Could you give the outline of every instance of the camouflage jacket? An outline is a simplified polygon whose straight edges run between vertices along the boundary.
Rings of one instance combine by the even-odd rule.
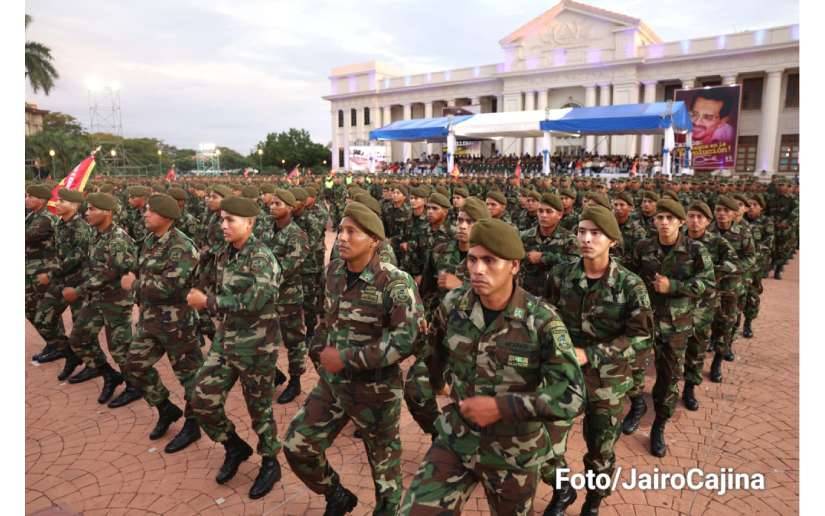
[[[640,212],[636,212],[632,215],[641,227],[645,230],[646,234],[646,238],[655,238],[658,236],[658,232],[655,226],[654,221],[654,217],[648,217]]]
[[[611,254],[618,258],[620,261],[626,258],[630,254],[637,243],[649,237],[647,233],[638,221],[630,217],[624,224],[619,224],[619,228],[622,235],[622,242],[611,249]]]
[[[798,223],[797,216],[793,215],[799,206],[798,200],[794,196],[789,195],[776,194],[768,198],[768,215],[774,219],[777,231],[780,231],[788,229]]]
[[[488,327],[485,323],[482,304],[471,288],[466,285],[448,292],[436,313],[428,337],[431,355],[430,380],[435,391],[441,390],[445,380],[451,385],[450,395],[457,406],[463,400],[476,396],[494,396],[503,419],[484,430],[494,432],[508,428],[513,432],[519,432],[513,423],[550,423],[556,421],[570,421],[582,412],[584,405],[584,381],[568,332],[555,309],[546,302],[515,285],[509,304]],[[520,431],[526,433],[533,429],[526,427]]]
[[[258,240],[266,242],[271,238],[270,233],[272,229],[274,221],[269,212],[268,208],[258,203],[260,208],[260,213],[256,216],[253,232]]]
[[[183,211],[181,217],[175,221],[174,226],[191,239],[199,250],[201,246],[203,238],[202,235],[202,226],[194,216],[188,211]]]
[[[737,266],[740,271],[743,275],[747,275],[753,272],[756,268],[756,246],[750,230],[745,224],[733,222],[728,230],[722,231],[715,221],[708,227],[708,231],[716,234],[727,240],[735,250],[738,259]]]
[[[674,334],[686,332],[692,328],[692,311],[708,287],[714,284],[714,274],[713,263],[707,249],[700,243],[692,240],[680,232],[676,242],[668,253],[664,250],[656,237],[643,240],[636,246],[626,266],[641,277],[647,286],[654,312],[657,335],[667,338]],[[657,273],[668,278],[670,283],[669,293],[658,293],[652,286]]]
[[[137,272],[137,258],[138,250],[134,241],[123,228],[113,224],[104,232],[97,231],[93,234],[84,281],[76,289],[79,297],[87,297],[93,301],[114,302],[134,299],[132,294],[121,288],[121,277],[130,272]]]
[[[513,223],[520,231],[524,231],[529,229],[537,224],[537,217],[535,213],[533,214],[529,213],[526,209],[522,209],[514,218]]]
[[[317,247],[319,242],[324,246],[325,238],[325,229],[320,223],[319,218],[310,210],[304,210],[299,216],[295,216],[293,220],[306,234],[308,238],[309,250],[302,266],[302,272],[306,274],[319,272],[323,270],[323,262],[319,262],[318,258]]]
[[[396,207],[394,204],[390,203],[389,207],[382,210],[382,219],[385,229],[385,234],[392,242],[393,247],[397,250],[398,246],[404,239],[404,231],[409,226],[412,215],[411,206],[407,203],[402,204],[400,207]]]
[[[28,213],[25,219],[25,253],[26,261],[25,268],[27,281],[33,282],[36,274],[43,272],[49,272],[54,267],[57,254],[55,238],[55,227],[59,219],[47,209]]]
[[[301,274],[303,263],[309,254],[309,242],[307,234],[293,220],[281,229],[274,223],[269,233],[271,240],[267,243],[272,251],[280,266],[283,279],[281,283],[278,299],[278,305],[299,305],[303,303],[303,295]]]
[[[535,295],[540,295],[544,290],[547,275],[551,268],[561,263],[569,263],[576,260],[579,255],[577,240],[571,232],[558,225],[550,236],[541,236],[540,226],[536,225],[519,233],[526,252],[539,251],[542,255],[540,263],[533,265],[526,256],[521,262],[520,277],[524,288]]]
[[[203,236],[204,234],[201,250],[206,250],[212,255],[219,254],[226,244],[221,227],[220,211],[214,212],[208,211],[202,232]]]
[[[125,210],[121,219],[121,225],[138,245],[147,235],[148,234],[143,217],[143,210],[128,206]]]
[[[412,219],[404,233],[403,242],[407,242],[407,250],[401,259],[401,268],[413,276],[417,276],[423,273],[424,264],[426,260],[426,254],[428,249],[426,245],[430,228],[426,215],[426,210],[419,216],[412,215]]]
[[[574,210],[569,213],[563,216],[559,224],[563,228],[571,232],[576,233],[579,216],[578,210]]]
[[[57,253],[57,262],[50,275],[50,285],[60,288],[65,287],[76,287],[82,282],[93,234],[93,229],[78,213],[67,222],[59,218],[55,228],[55,242]]]
[[[590,285],[580,257],[576,262],[554,266],[548,279],[546,299],[556,307],[571,337],[574,347],[583,348],[591,366],[597,369],[603,364],[632,360],[634,351],[646,349],[652,345],[653,313],[649,297],[643,280],[611,258],[606,274]]]
[[[737,265],[738,259],[735,251],[728,241],[717,234],[706,230],[701,237],[693,240],[702,243],[707,250],[714,266],[714,283],[708,285],[705,292],[697,306],[701,308],[715,307],[718,290],[730,288],[741,280],[741,272]],[[685,233],[685,237],[690,237]]]
[[[324,314],[309,348],[310,355],[317,368],[320,360],[319,355],[325,346],[336,347],[346,368],[343,372],[335,375],[320,370],[321,375],[329,384],[345,383],[347,375],[356,372],[379,369],[398,364],[412,353],[420,322],[423,318],[423,307],[415,284],[410,275],[390,264],[381,262],[376,253],[352,286],[348,286],[347,263],[341,259],[330,262],[326,272],[326,286],[324,300]]]
[[[423,272],[420,291],[426,309],[429,314],[435,310],[449,290],[442,288],[438,286],[438,275],[443,272],[455,275],[466,284],[469,279],[466,263],[466,252],[462,253],[458,247],[458,243],[455,239],[435,245],[430,253]]]
[[[750,227],[756,248],[756,260],[760,271],[766,271],[770,265],[775,243],[775,228],[773,219],[762,214],[758,219],[753,220],[749,219]]]

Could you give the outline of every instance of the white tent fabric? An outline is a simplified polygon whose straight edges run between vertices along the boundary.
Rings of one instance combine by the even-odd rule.
[[[525,137],[543,137],[543,132],[540,128],[540,123],[545,120],[556,120],[564,117],[572,108],[488,113],[477,114],[453,126],[453,131],[458,138],[485,138],[508,137],[520,138]]]

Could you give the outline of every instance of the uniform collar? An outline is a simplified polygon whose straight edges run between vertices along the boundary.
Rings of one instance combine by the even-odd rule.
[[[589,289],[588,279],[585,273],[582,258],[578,258],[578,261],[571,267],[570,278],[584,290]],[[612,288],[616,285],[619,273],[618,269],[618,265],[614,258],[610,257],[609,263],[607,271],[598,281],[606,280],[608,286]]]

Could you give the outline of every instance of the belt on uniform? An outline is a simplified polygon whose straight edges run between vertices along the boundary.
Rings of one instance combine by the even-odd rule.
[[[393,365],[378,369],[374,369],[361,371],[355,371],[350,368],[345,368],[340,374],[342,378],[353,381],[372,382],[384,381],[396,377],[400,372],[398,364],[393,364]]]

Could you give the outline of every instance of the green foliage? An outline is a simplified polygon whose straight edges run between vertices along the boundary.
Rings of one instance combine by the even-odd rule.
[[[31,41],[25,41],[25,76],[28,80],[34,92],[38,93],[41,89],[47,96],[54,86],[54,81],[60,76],[52,64],[53,59],[50,48],[40,43]],[[25,21],[26,29],[32,21],[30,16],[26,14]]]
[[[282,168],[290,171],[295,165],[300,164],[302,169],[322,166],[325,159],[328,163],[330,158],[329,151],[325,146],[312,141],[307,130],[292,128],[285,132],[275,133],[269,133],[264,141],[260,142],[248,157],[250,165],[257,168],[259,160],[257,153],[258,148],[263,149],[264,153],[261,157],[264,170],[275,168]]]

